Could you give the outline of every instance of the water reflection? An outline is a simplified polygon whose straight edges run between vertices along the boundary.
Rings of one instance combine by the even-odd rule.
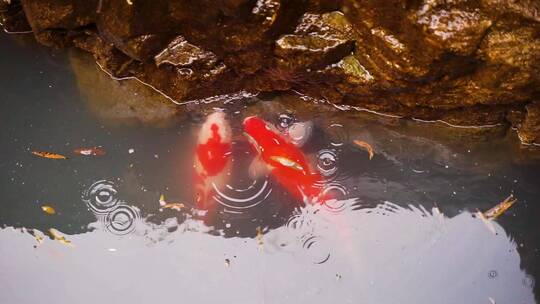
[[[390,303],[404,299],[416,303],[489,303],[489,298],[495,299],[497,303],[534,303],[532,291],[533,281],[521,268],[516,244],[499,225],[495,224],[497,235],[493,235],[481,221],[467,212],[451,218],[416,207],[405,208],[388,202],[375,207],[337,214],[311,206],[298,209],[286,226],[267,231],[262,238],[263,246],[259,246],[256,239],[231,238],[226,239],[209,235],[199,221],[191,219],[179,225],[173,220],[164,222],[159,228],[147,222],[145,229],[155,234],[146,237],[128,238],[114,238],[98,231],[69,236],[76,247],[68,248],[48,239],[36,250],[30,250],[34,239],[11,228],[0,230],[0,239],[12,246],[0,249],[3,257],[0,262],[6,278],[21,276],[33,278],[26,283],[34,292],[19,295],[23,302],[31,302],[40,297],[64,303],[68,299],[81,301],[81,295],[88,296],[82,302],[108,301],[110,292],[88,294],[87,278],[102,278],[91,284],[100,290],[122,290],[127,287],[132,292],[122,293],[122,302],[137,303],[157,298],[163,300],[176,296],[179,288],[184,298],[206,303],[218,300],[249,302],[267,302],[324,303],[331,300],[342,302],[355,301]],[[55,277],[54,287],[45,287],[40,282],[48,279],[51,268],[60,270],[62,275]],[[1,280],[8,290],[17,290],[13,280]],[[7,263],[14,260],[25,260],[24,265]],[[10,299],[11,293],[2,293],[2,299]],[[223,266],[227,258],[229,267]],[[265,292],[269,289],[280,292]]]
[[[6,288],[0,295],[0,303],[32,303],[40,301],[70,303],[169,301],[173,298],[199,303],[222,301],[242,303],[490,303],[534,303],[538,264],[538,198],[540,194],[536,175],[540,167],[533,151],[517,153],[512,135],[505,139],[499,130],[489,134],[486,141],[470,140],[445,126],[429,125],[354,112],[343,112],[303,100],[302,95],[268,94],[246,98],[227,98],[184,106],[185,114],[162,103],[153,103],[151,94],[135,98],[130,84],[100,80],[90,66],[92,59],[72,55],[43,66],[29,52],[28,78],[15,68],[15,77],[0,76],[10,102],[0,104],[0,121],[5,131],[0,139],[4,152],[0,156],[0,193],[3,203],[0,215],[0,284]],[[245,134],[244,119],[255,116],[266,123],[275,138],[288,139],[292,145],[274,161],[283,166],[280,176],[268,163],[254,162],[262,156]],[[30,150],[52,150],[68,154],[78,147],[104,146],[107,155],[54,161],[31,156]],[[490,208],[512,192],[520,200],[497,221],[491,221],[495,234],[474,212]],[[320,194],[309,200],[294,191],[301,183],[294,176],[307,169],[316,176],[311,187]],[[211,176],[212,168],[202,163],[226,160],[216,176],[204,185],[205,204],[200,204],[195,173]],[[227,144],[225,149],[202,149],[206,156],[198,159],[197,148],[210,143]],[[354,145],[354,139],[367,142],[376,154],[371,160],[365,150]],[[45,202],[55,206],[56,215],[47,215],[40,209]],[[210,121],[222,127],[224,132],[214,136]],[[69,63],[75,72],[72,79],[64,74]],[[36,76],[34,71],[46,70],[50,75]],[[21,94],[17,88],[37,88]],[[51,82],[64,91],[48,89]],[[95,90],[95,84],[114,88]],[[21,282],[31,292],[21,292]],[[300,162],[293,154],[304,155]],[[178,208],[163,208],[170,203]]]

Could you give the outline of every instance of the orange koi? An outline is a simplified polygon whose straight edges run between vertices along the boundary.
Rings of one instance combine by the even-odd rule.
[[[258,154],[260,159],[277,181],[299,199],[307,199],[311,201],[316,198],[320,198],[321,193],[321,189],[315,186],[316,182],[321,180],[320,174],[312,171],[308,164],[304,155],[297,146],[290,142],[280,135],[278,131],[273,128],[263,120],[254,116],[245,119],[243,123],[245,134]]]

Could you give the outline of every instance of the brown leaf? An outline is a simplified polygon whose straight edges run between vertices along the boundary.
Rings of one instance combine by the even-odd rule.
[[[54,153],[47,152],[41,151],[32,151],[31,153],[37,156],[50,159],[67,159],[67,157],[63,155]]]
[[[369,158],[370,160],[372,159],[374,155],[374,151],[371,145],[364,141],[358,140],[354,140],[354,144],[361,148],[365,149],[368,153],[369,154]]]

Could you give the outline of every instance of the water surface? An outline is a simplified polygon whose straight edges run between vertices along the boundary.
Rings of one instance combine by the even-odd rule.
[[[1,35],[0,97],[0,207],[0,303],[145,303],[161,301],[268,303],[533,303],[538,296],[539,238],[540,159],[537,151],[520,147],[515,135],[501,127],[481,129],[453,129],[441,123],[421,123],[356,111],[345,112],[295,94],[234,95],[179,106],[134,80],[113,81],[86,55],[77,51],[53,50],[37,46],[29,37]],[[248,169],[256,156],[242,132],[242,119],[255,114],[283,130],[295,122],[313,122],[313,133],[302,149],[312,168],[325,178],[320,187],[333,198],[323,203],[305,203],[287,191],[271,174],[251,177]],[[226,182],[218,187],[207,209],[200,209],[194,196],[193,163],[197,135],[207,115],[223,110],[233,130],[232,165],[228,167]],[[493,206],[512,193],[519,202],[497,220],[486,224],[476,214]],[[75,148],[101,146],[107,154],[98,158],[72,155]],[[58,153],[70,157],[65,160],[44,159],[31,154],[34,150]],[[354,139],[365,141],[375,149],[371,160],[365,150],[353,144]],[[162,194],[167,201],[185,205],[179,210],[159,208]],[[68,241],[53,240],[47,230],[54,228]],[[42,211],[43,204],[56,209],[54,216]]]

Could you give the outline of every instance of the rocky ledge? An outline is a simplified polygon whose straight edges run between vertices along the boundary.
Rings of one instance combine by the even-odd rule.
[[[0,0],[2,23],[7,32],[32,31],[40,43],[55,47],[74,46],[92,53],[101,67],[117,78],[135,77],[168,95],[178,102],[240,91],[256,92],[292,90],[345,107],[356,106],[376,111],[427,120],[441,120],[454,125],[471,126],[504,124],[516,128],[523,144],[540,144],[540,0],[288,0],[53,0]]]

